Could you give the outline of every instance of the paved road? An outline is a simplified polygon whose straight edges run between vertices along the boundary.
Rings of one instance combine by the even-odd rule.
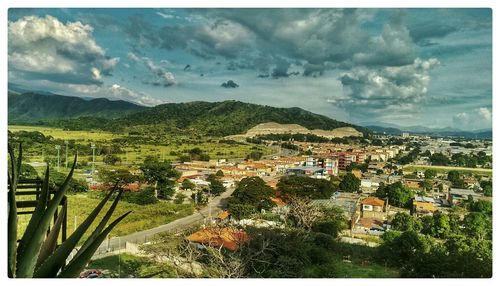
[[[171,231],[188,227],[196,223],[199,223],[209,216],[210,212],[213,218],[218,212],[220,212],[225,204],[225,199],[229,197],[233,192],[235,188],[230,188],[219,196],[212,199],[207,206],[191,215],[178,219],[167,224],[150,229],[134,233],[120,237],[115,237],[105,241],[101,245],[97,250],[94,256],[96,258],[104,254],[109,250],[111,251],[125,248],[125,242],[138,243],[142,243],[146,242],[156,234]]]

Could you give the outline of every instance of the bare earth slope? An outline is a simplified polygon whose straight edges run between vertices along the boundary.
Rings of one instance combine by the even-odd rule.
[[[351,127],[344,127],[338,128],[331,130],[322,130],[318,129],[310,130],[300,125],[296,124],[281,124],[274,122],[268,122],[259,124],[248,130],[246,134],[236,135],[238,137],[252,137],[260,135],[271,134],[312,134],[328,138],[338,138],[352,136],[362,136],[362,133]]]

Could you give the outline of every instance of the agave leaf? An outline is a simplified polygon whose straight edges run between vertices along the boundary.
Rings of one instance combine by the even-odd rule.
[[[8,258],[8,276],[13,278],[15,273],[16,258],[17,246],[17,212],[16,199],[15,194],[17,190],[17,186],[18,174],[16,169],[14,168],[15,164],[15,157],[13,148],[9,144],[8,148],[11,161],[11,174],[9,174],[9,180],[10,186],[8,196]],[[19,161],[23,160],[19,156]]]
[[[67,190],[75,168],[77,160],[77,156],[76,155],[70,172],[64,182],[55,194],[52,200],[51,200],[37,226],[35,231],[27,244],[25,249],[21,252],[18,251],[17,262],[16,277],[20,277],[24,278],[33,277],[33,273],[35,268],[38,255],[46,234],[45,234],[50,224],[52,217],[57,209],[59,204],[64,196],[66,191]]]
[[[54,224],[52,229],[50,231],[41,248],[40,253],[38,256],[37,262],[37,266],[41,264],[48,257],[53,253],[57,246],[57,241],[59,236],[62,223],[65,218],[66,212],[66,208],[62,208]]]
[[[99,224],[93,232],[81,247],[78,251],[74,258],[75,259],[83,253],[99,235],[105,227],[107,223],[111,217],[116,208],[119,201],[122,195],[123,191],[124,190],[120,190],[112,205],[107,212]]]
[[[40,266],[34,273],[34,277],[54,277],[64,264],[66,259],[70,254],[73,249],[74,249],[78,242],[96,218],[104,206],[116,189],[112,189],[106,196],[92,212],[67,240],[58,247]]]
[[[132,212],[129,211],[111,223],[87,248],[79,257],[72,260],[68,265],[57,277],[64,278],[70,278],[77,277],[88,263],[97,249],[115,226],[129,214]]]

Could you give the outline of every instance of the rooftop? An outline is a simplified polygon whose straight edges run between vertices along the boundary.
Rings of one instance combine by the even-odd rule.
[[[213,227],[209,228],[202,229],[186,237],[189,241],[202,244],[215,247],[223,247],[231,251],[236,251],[241,243],[249,240],[248,234],[244,231],[233,228],[228,227],[222,228]]]
[[[380,206],[384,206],[384,201],[378,198],[372,197],[367,197],[361,201],[361,204],[365,205]]]

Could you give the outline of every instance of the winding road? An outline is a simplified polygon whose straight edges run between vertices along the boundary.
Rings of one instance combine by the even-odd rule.
[[[234,188],[228,188],[228,190],[217,197],[211,199],[207,206],[196,212],[188,216],[178,219],[167,224],[150,229],[133,233],[119,237],[114,237],[104,241],[98,248],[93,257],[94,259],[102,256],[107,253],[107,252],[125,248],[126,242],[133,243],[144,243],[150,240],[155,235],[160,233],[183,229],[197,223],[201,222],[209,216],[210,213],[213,218],[222,210],[226,203],[226,199],[233,193]]]

